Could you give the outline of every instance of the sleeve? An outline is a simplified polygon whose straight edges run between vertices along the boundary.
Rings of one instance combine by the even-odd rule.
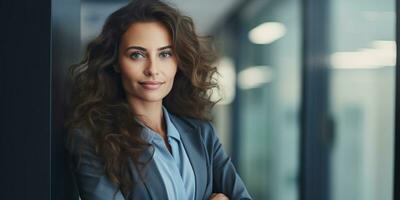
[[[110,181],[105,174],[104,166],[104,162],[99,156],[95,154],[94,147],[93,143],[91,143],[87,136],[82,133],[84,132],[80,129],[73,129],[69,134],[68,138],[66,142],[66,147],[70,155],[69,163],[78,187],[79,193],[82,200],[125,200],[122,194],[115,184]]]
[[[212,154],[213,182],[213,192],[218,193],[222,193],[226,195],[229,199],[236,200],[250,200],[252,199],[245,186],[243,182],[239,176],[232,162],[230,157],[226,154],[221,143],[220,142],[213,125],[209,121],[208,123],[210,130],[212,149]]]

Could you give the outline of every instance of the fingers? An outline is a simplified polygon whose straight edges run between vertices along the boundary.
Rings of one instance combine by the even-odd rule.
[[[229,200],[229,198],[222,193],[212,193],[212,194],[209,199],[210,200]]]

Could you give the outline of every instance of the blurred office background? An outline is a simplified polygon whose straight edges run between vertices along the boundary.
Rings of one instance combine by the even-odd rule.
[[[200,35],[212,35],[221,58],[217,63],[222,90],[215,98],[223,97],[213,110],[214,120],[220,139],[233,161],[253,198],[259,200],[392,200],[399,189],[395,185],[400,180],[395,168],[395,148],[395,127],[396,105],[396,83],[396,41],[396,0],[219,0],[166,0],[193,18]],[[52,67],[46,72],[52,77],[47,81],[53,85],[47,89],[51,102],[48,112],[50,128],[42,138],[51,137],[39,152],[45,152],[43,162],[47,161],[51,176],[43,183],[48,185],[51,191],[44,199],[76,199],[70,176],[66,176],[62,145],[63,122],[65,98],[67,67],[79,61],[87,43],[98,34],[107,16],[129,0],[52,0],[50,5],[42,3],[51,18],[51,48],[49,49]],[[2,164],[1,171],[11,169],[12,165]],[[9,188],[19,183],[13,182]],[[3,135],[3,139],[12,136]],[[32,195],[37,193],[32,189]]]

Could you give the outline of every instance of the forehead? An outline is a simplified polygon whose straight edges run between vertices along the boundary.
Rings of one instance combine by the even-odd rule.
[[[171,36],[167,28],[160,22],[153,21],[151,22],[136,22],[130,25],[126,32],[122,35],[121,42],[121,47],[127,47],[133,45],[141,46],[147,48],[157,48],[162,46],[171,45]]]

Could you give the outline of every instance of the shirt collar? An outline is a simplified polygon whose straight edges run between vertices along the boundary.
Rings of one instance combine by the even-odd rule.
[[[164,106],[162,106],[163,113],[166,126],[167,130],[167,133],[168,137],[171,137],[175,139],[180,142],[181,142],[180,134],[179,133],[177,129],[172,122],[169,115],[171,115],[170,114]],[[158,139],[162,139],[160,135],[152,130],[141,122],[141,121],[135,118],[135,121],[140,124],[143,128],[142,133],[145,139],[151,142],[155,139],[158,138]]]
[[[175,139],[180,142],[180,137],[179,133],[177,129],[172,122],[169,115],[171,115],[170,114],[164,106],[162,106],[164,115],[165,122],[167,127],[167,131],[168,137],[171,137]]]

